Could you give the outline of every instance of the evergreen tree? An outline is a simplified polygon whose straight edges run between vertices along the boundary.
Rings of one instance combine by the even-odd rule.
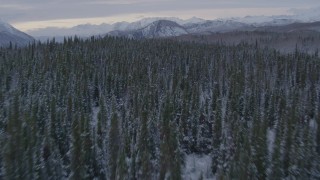
[[[119,151],[120,147],[119,146],[120,140],[118,116],[116,112],[114,110],[111,120],[109,136],[109,145],[108,143],[109,149],[109,165],[110,179],[116,179],[116,173],[118,169],[118,164],[117,164],[119,156]]]
[[[164,179],[168,177],[168,176],[172,178],[173,179],[181,179],[181,155],[179,150],[177,136],[175,132],[175,127],[174,123],[171,122],[173,118],[173,106],[171,102],[167,100],[167,101],[164,106],[163,116],[161,126],[161,131],[162,137],[160,147],[161,154],[160,157],[160,179]]]

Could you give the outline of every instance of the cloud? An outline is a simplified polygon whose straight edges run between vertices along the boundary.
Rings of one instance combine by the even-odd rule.
[[[89,23],[90,24],[95,24],[110,23],[110,24],[122,21],[126,21],[130,22],[138,20],[143,15],[141,14],[122,14],[124,15],[114,16],[101,17],[87,18],[81,18],[61,19],[48,20],[40,21],[32,21],[17,23],[15,23],[12,25],[20,30],[28,32],[28,31],[32,31],[38,29],[50,27],[55,27],[68,28],[73,27],[80,24],[85,24]]]
[[[33,8],[30,6],[22,6],[15,4],[1,4],[0,7],[1,10],[5,9],[8,10],[30,10]]]
[[[143,3],[150,3],[150,0],[125,0],[111,1],[107,1],[95,0],[97,1],[92,1],[84,2],[84,4],[95,5],[118,5],[116,4],[121,5],[129,5]]]

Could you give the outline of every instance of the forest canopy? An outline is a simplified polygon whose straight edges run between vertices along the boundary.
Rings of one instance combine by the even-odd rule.
[[[132,40],[124,38],[91,38],[84,40],[75,38],[65,38],[64,43],[57,43],[53,40],[43,43],[34,43],[25,48],[0,48],[0,179],[166,179],[184,179],[185,157],[191,154],[207,155],[211,157],[210,169],[203,173],[203,178],[252,179],[280,179],[284,178],[311,179],[320,179],[320,60],[317,54],[305,54],[296,49],[294,53],[281,54],[276,50],[243,43],[238,45],[210,44],[201,44],[164,39]]]

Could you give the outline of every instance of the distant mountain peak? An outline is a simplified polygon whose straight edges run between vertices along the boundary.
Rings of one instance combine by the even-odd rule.
[[[164,19],[160,20],[157,20],[152,22],[146,26],[142,28],[138,29],[125,31],[121,31],[117,30],[109,32],[108,35],[115,36],[125,36],[131,38],[156,38],[165,37],[178,36],[186,34],[188,34],[188,32],[184,27],[180,25],[176,22],[168,20],[162,20]]]
[[[9,24],[5,22],[0,20],[0,32],[8,32],[12,33],[14,30],[14,28]]]
[[[152,23],[152,24],[156,26],[158,27],[156,28],[159,28],[167,26],[173,27],[174,26],[183,27],[176,22],[168,20],[159,20]]]
[[[23,46],[28,44],[30,42],[34,41],[33,37],[30,36],[18,30],[9,24],[5,22],[0,20],[0,46],[8,46],[10,43],[15,44],[19,46]]]
[[[145,28],[143,30],[144,34],[150,37],[164,37],[177,36],[185,34],[188,34],[187,30],[183,27],[177,23],[173,21],[165,20],[159,20],[154,22]]]

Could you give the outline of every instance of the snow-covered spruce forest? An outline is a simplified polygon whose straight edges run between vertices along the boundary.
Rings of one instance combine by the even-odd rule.
[[[24,48],[0,48],[0,179],[173,179],[173,180],[194,178],[186,169],[196,171],[197,167],[190,168],[186,160],[190,159],[190,155],[211,157],[207,169],[200,170],[199,179],[320,179],[320,60],[318,54],[309,55],[296,51],[289,54],[281,54],[275,50],[242,43],[234,46],[197,44],[189,42],[178,42],[171,40],[131,40],[123,38],[92,38],[84,41],[76,37],[67,39],[61,45],[50,40],[46,43],[36,43]]]

